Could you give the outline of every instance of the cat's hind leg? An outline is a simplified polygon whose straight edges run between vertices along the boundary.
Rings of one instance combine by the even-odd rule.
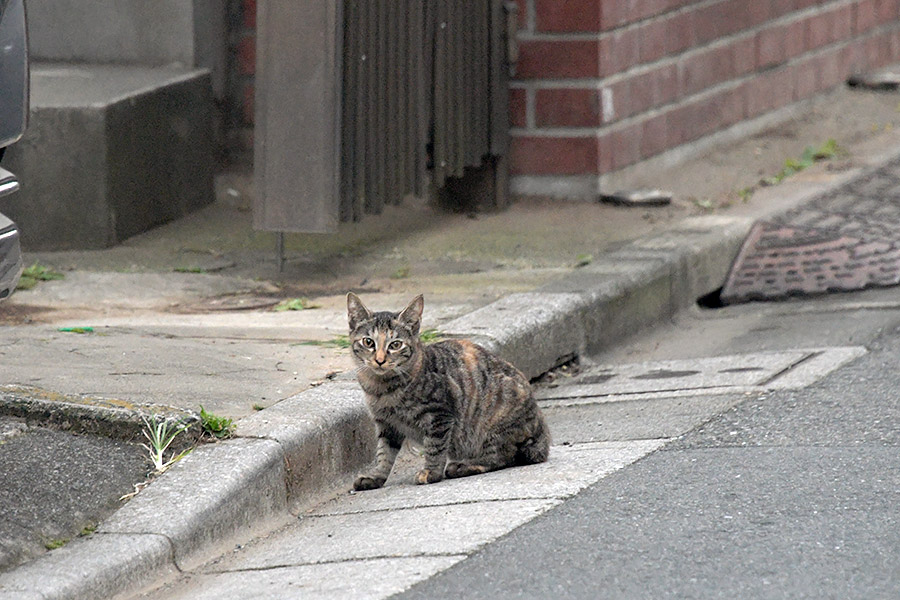
[[[520,466],[544,462],[548,459],[550,447],[550,435],[543,417],[538,414],[527,437],[522,441],[516,443],[510,442],[507,437],[503,442],[486,445],[479,456],[466,459],[455,459],[448,462],[445,472],[446,478],[456,478],[480,474],[513,466]]]
[[[508,443],[501,446],[490,446],[484,449],[479,456],[465,459],[456,459],[448,461],[445,471],[446,478],[457,478],[481,474],[515,465],[516,447]]]
[[[513,461],[517,465],[525,465],[541,463],[547,460],[549,456],[551,439],[546,423],[542,415],[538,414],[534,422],[534,426],[530,436],[517,446]]]

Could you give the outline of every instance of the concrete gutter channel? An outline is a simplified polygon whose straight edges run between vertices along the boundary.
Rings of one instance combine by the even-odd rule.
[[[116,512],[97,531],[0,576],[0,597],[13,599],[62,599],[126,597],[202,564],[237,545],[288,522],[315,501],[348,489],[353,476],[373,457],[374,431],[355,380],[340,379],[307,390],[239,421],[236,439],[199,447]],[[440,330],[447,336],[472,338],[512,362],[533,378],[576,356],[598,351],[671,316],[722,285],[747,232],[758,218],[770,218],[900,157],[896,149],[891,154],[874,157],[863,166],[832,177],[829,181],[788,183],[759,192],[778,196],[777,209],[747,217],[709,215],[685,219],[667,232],[639,239],[533,292],[513,294],[444,325]]]

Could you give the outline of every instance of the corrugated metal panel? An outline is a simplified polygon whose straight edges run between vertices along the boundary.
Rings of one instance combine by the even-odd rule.
[[[337,220],[357,220],[411,194],[424,195],[430,185],[443,188],[448,177],[461,178],[495,154],[506,151],[507,123],[506,24],[502,0],[268,0],[260,4],[257,133],[257,178],[260,183],[260,197],[255,211],[257,227],[276,231],[332,231]],[[331,34],[316,29],[333,27]]]

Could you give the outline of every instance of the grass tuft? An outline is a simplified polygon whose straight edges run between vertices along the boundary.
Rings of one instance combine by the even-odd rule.
[[[145,427],[142,432],[149,444],[141,444],[148,451],[151,462],[157,474],[163,473],[172,465],[189,453],[189,449],[178,454],[174,454],[166,461],[165,453],[176,437],[189,428],[189,424],[178,422],[171,422],[164,419],[158,420],[155,414],[148,419],[142,416]]]
[[[320,305],[312,303],[306,298],[293,298],[284,300],[274,307],[272,310],[277,312],[309,310],[313,309],[320,308]]]
[[[350,347],[351,344],[348,335],[338,335],[329,340],[305,340],[294,345],[314,346],[346,349]]]
[[[443,337],[438,330],[433,328],[429,328],[421,332],[419,337],[422,342],[427,344],[432,342],[439,341]]]
[[[16,289],[19,290],[29,290],[34,288],[39,281],[61,280],[65,277],[62,273],[58,272],[47,266],[42,265],[37,261],[30,266],[24,269]]]

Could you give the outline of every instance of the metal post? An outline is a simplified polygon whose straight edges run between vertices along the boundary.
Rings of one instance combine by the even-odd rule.
[[[284,232],[276,232],[276,260],[278,267],[279,274],[284,271],[285,257],[284,240],[285,236]]]

